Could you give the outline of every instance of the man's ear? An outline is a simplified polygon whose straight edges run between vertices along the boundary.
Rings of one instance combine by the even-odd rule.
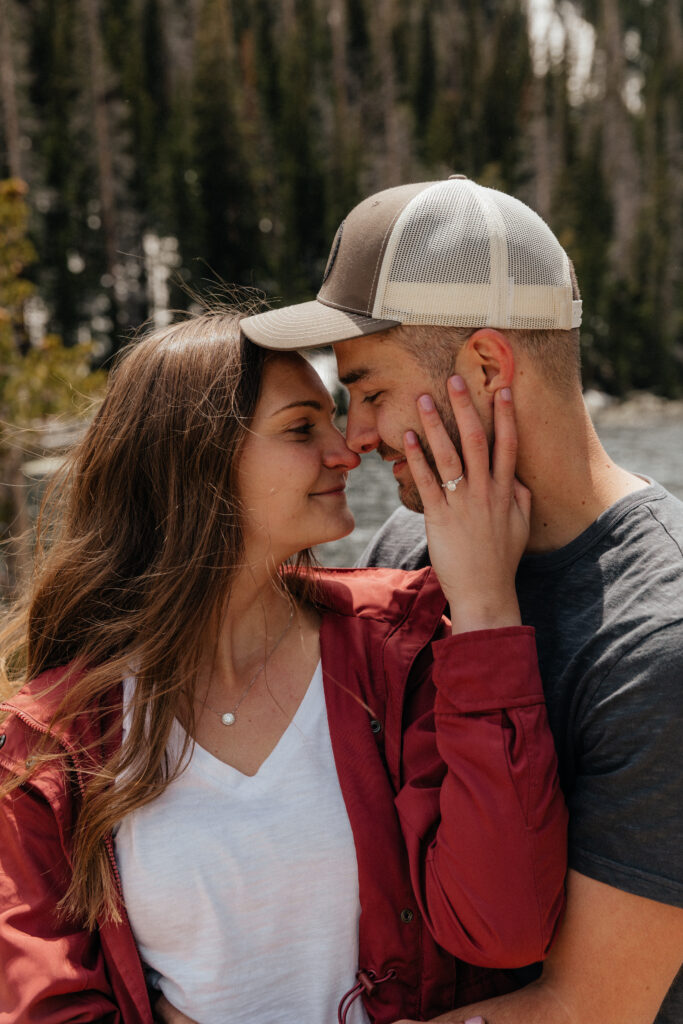
[[[470,384],[492,396],[495,391],[511,385],[514,377],[515,367],[514,355],[510,342],[504,333],[494,328],[485,327],[477,330],[469,337],[460,350],[456,362],[456,369]]]

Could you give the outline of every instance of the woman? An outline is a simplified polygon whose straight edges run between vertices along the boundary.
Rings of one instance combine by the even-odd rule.
[[[470,483],[455,496],[430,482],[415,437],[407,438],[408,457],[425,490],[434,560],[453,611],[453,630],[443,618],[444,598],[434,573],[310,569],[309,547],[346,535],[354,525],[343,494],[347,475],[359,462],[334,425],[332,399],[300,356],[267,354],[240,337],[237,315],[203,315],[152,334],[132,347],[113,372],[106,398],[57,487],[58,517],[25,607],[16,613],[6,661],[23,687],[2,708],[0,763],[6,796],[0,831],[0,958],[6,966],[0,993],[10,1021],[152,1021],[148,989],[198,1021],[310,1021],[389,1022],[402,1017],[423,1018],[513,985],[506,975],[485,970],[518,966],[544,956],[563,904],[565,819],[530,630],[520,626],[513,579],[527,531],[528,496],[513,480],[513,467],[499,465],[492,485],[486,455],[470,453]],[[451,444],[427,424],[437,463],[459,477]],[[487,539],[475,569],[457,570],[481,538]],[[451,545],[443,539],[469,522],[465,537]],[[500,430],[512,421],[509,403],[499,408]]]

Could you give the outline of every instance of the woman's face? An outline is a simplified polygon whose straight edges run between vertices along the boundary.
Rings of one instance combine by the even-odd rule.
[[[354,521],[346,502],[345,487],[348,472],[359,464],[360,458],[348,448],[344,438],[333,422],[334,404],[330,395],[309,363],[298,354],[289,353],[270,357],[265,364],[260,397],[256,408],[251,430],[247,436],[238,471],[239,493],[245,511],[244,536],[247,558],[251,562],[265,556],[273,558],[278,564],[302,549],[347,535],[353,529]]]

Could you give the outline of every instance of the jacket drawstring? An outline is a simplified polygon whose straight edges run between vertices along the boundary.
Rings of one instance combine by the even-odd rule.
[[[390,968],[383,977],[378,978],[373,970],[365,971],[361,969],[357,973],[357,983],[341,998],[338,1008],[337,1018],[338,1024],[346,1024],[348,1014],[352,1005],[361,995],[364,990],[371,996],[375,990],[376,986],[396,976],[396,971]]]

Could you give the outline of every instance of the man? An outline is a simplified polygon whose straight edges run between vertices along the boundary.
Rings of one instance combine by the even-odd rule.
[[[428,562],[420,495],[405,460],[407,430],[424,440],[426,425],[443,420],[457,448],[459,441],[445,381],[452,377],[451,401],[461,404],[480,443],[492,445],[493,399],[499,389],[513,391],[518,427],[517,477],[533,492],[530,542],[516,579],[523,620],[536,627],[540,662],[570,815],[570,864],[567,913],[539,980],[514,993],[445,1015],[450,1022],[480,1014],[493,1024],[682,1024],[683,1014],[683,856],[680,843],[683,646],[683,505],[656,484],[616,466],[599,443],[582,400],[579,355],[580,298],[571,263],[552,232],[534,212],[513,198],[454,175],[446,181],[402,186],[372,195],[351,212],[336,234],[318,300],[250,317],[241,326],[257,344],[278,349],[334,344],[341,379],[349,389],[348,443],[360,454],[375,449],[392,464],[402,503],[366,551],[362,564],[416,568]],[[442,486],[458,488],[457,475]]]

